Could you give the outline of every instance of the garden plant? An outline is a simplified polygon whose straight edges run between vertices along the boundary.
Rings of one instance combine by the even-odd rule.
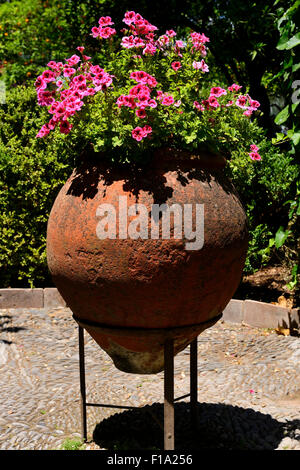
[[[157,54],[143,53],[145,47],[122,47],[122,37],[135,36],[120,29],[135,26],[122,23],[121,6],[130,11],[136,8],[136,3],[87,1],[82,4],[76,2],[27,0],[6,2],[0,5],[0,61],[2,77],[6,84],[5,103],[0,104],[0,160],[1,242],[0,246],[1,286],[50,286],[51,282],[46,264],[46,226],[49,212],[58,191],[75,164],[75,155],[92,143],[95,152],[106,152],[109,148],[111,158],[118,159],[122,148],[122,161],[139,161],[160,144],[196,149],[202,145],[224,154],[231,161],[226,171],[233,180],[247,210],[250,229],[250,243],[244,272],[249,275],[264,266],[284,265],[293,273],[286,281],[294,291],[297,286],[299,223],[299,172],[298,105],[291,100],[297,89],[292,87],[297,78],[298,20],[299,2],[270,1],[266,2],[237,2],[234,9],[222,1],[181,5],[171,1],[166,6],[169,16],[152,14],[145,2],[140,2],[142,16],[149,19],[159,29],[150,32],[157,38],[165,37],[169,44],[156,43]],[[55,130],[44,127],[56,114],[49,114],[47,107],[36,105],[36,78],[43,75],[46,68],[57,74],[55,81],[46,83],[56,102],[63,101],[60,92],[67,94],[76,76],[89,74],[87,68],[97,66],[104,70],[112,80],[105,91],[91,81],[86,81],[92,94],[81,97],[82,106],[75,104],[76,112],[68,117],[64,130],[68,135],[60,132],[60,119]],[[139,85],[147,87],[156,105],[143,108],[134,96],[135,108],[125,106],[121,97],[130,97],[130,90]],[[267,101],[276,95],[285,96],[285,102],[271,127]],[[107,38],[102,39],[97,18],[109,15],[116,24],[103,26],[118,31]],[[244,109],[236,104],[238,96],[250,96],[261,103],[256,111]],[[155,78],[157,86],[137,82],[132,73],[141,71]],[[68,58],[80,59],[74,66],[76,73],[65,78],[63,71]],[[193,46],[192,35],[202,30],[202,53]],[[252,160],[250,144],[259,147],[260,160]],[[175,23],[179,25],[175,36],[166,34]],[[51,63],[64,64],[59,71],[45,65]],[[50,133],[44,138],[35,138],[42,128]],[[243,36],[243,48],[238,47],[237,35]],[[59,91],[55,84],[63,76],[63,84]],[[247,23],[243,21],[245,10],[252,20]],[[186,41],[185,48],[176,48],[176,43]],[[168,95],[158,100],[157,90]],[[167,105],[162,103],[165,97],[174,102]],[[230,24],[235,24],[234,34],[230,35]],[[226,38],[226,50],[221,45],[222,37]],[[229,90],[236,83],[243,88]],[[77,45],[86,47],[83,51],[76,50]],[[204,19],[209,16],[213,20],[208,24]],[[84,60],[83,55],[90,55],[92,59]],[[243,106],[251,107],[249,99]],[[204,62],[209,71],[203,70]],[[268,28],[260,27],[267,22]]]

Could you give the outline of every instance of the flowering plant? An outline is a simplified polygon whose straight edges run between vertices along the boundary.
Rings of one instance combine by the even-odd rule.
[[[126,27],[121,30],[123,36],[119,39],[112,19],[108,16],[99,18],[99,25],[92,28],[91,35],[100,42],[100,49],[94,64],[86,54],[83,46],[77,47],[78,52],[63,62],[49,61],[48,68],[37,79],[35,83],[39,105],[46,107],[51,117],[38,132],[37,138],[43,138],[50,135],[52,131],[73,135],[79,140],[82,147],[92,145],[94,151],[121,155],[122,160],[133,160],[148,150],[165,146],[196,151],[203,146],[228,157],[234,149],[243,152],[253,160],[260,160],[259,149],[252,139],[256,134],[257,124],[250,118],[261,105],[237,84],[225,87],[209,82],[208,45],[210,41],[204,34],[192,31],[186,38],[178,38],[175,30],[168,30],[164,35],[158,35],[157,28],[137,13],[130,11],[125,13],[123,21]]]

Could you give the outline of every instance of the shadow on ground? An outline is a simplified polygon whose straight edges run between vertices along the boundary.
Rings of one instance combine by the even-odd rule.
[[[12,316],[10,315],[1,315],[0,320],[0,335],[2,332],[5,336],[6,333],[16,333],[23,330],[28,329],[24,327],[19,327],[7,326],[10,325],[12,320]],[[0,342],[8,345],[12,344],[12,341],[5,339],[4,339],[0,337]]]
[[[268,450],[276,449],[283,438],[287,435],[291,436],[300,424],[299,420],[282,423],[268,415],[253,410],[230,405],[203,403],[198,405],[198,430],[193,432],[190,425],[190,412],[188,403],[176,403],[175,408],[175,449],[190,450],[213,449],[244,450]],[[144,407],[118,413],[105,419],[96,425],[93,435],[94,442],[102,448],[113,451],[124,450],[163,450],[163,431],[159,424],[163,425],[163,404],[156,403]]]

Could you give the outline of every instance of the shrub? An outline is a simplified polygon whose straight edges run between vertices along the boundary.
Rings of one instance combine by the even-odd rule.
[[[66,9],[64,3],[69,3],[64,1],[52,0],[50,2],[38,0],[28,0],[6,2],[0,5],[0,63],[5,69],[5,78],[8,85],[20,84],[32,79],[36,74],[41,66],[48,60],[67,54],[74,41],[72,37],[69,25],[66,16]]]
[[[0,226],[0,283],[1,287],[16,286],[42,286],[51,284],[47,268],[45,251],[47,219],[54,200],[61,186],[69,174],[72,163],[70,159],[69,149],[59,136],[53,139],[47,150],[43,143],[35,138],[38,126],[42,123],[42,110],[36,108],[36,94],[33,88],[21,86],[7,93],[6,104],[0,107],[0,203],[1,207]]]
[[[289,264],[288,258],[277,252],[278,245],[275,241],[275,236],[280,226],[288,226],[290,212],[285,201],[294,198],[300,174],[300,169],[293,156],[288,152],[283,152],[277,147],[265,140],[262,133],[257,136],[263,157],[261,161],[251,163],[241,160],[239,155],[235,151],[232,155],[231,165],[227,170],[235,185],[246,209],[249,221],[250,235],[250,241],[247,259],[244,272],[251,273],[263,266],[272,263],[280,264],[284,263]],[[296,240],[297,232],[290,232],[290,238]]]

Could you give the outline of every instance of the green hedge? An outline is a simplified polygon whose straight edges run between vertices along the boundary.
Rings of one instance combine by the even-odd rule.
[[[43,122],[42,110],[36,105],[36,91],[32,88],[19,87],[8,92],[5,105],[0,106],[0,204],[1,208],[0,223],[0,287],[35,286],[51,285],[47,269],[45,249],[46,237],[46,228],[49,212],[57,193],[71,171],[72,163],[68,157],[68,150],[63,139],[56,137],[51,143],[50,148],[46,153],[44,143],[34,137]]]
[[[290,207],[287,202],[294,199],[300,175],[300,168],[294,156],[288,151],[283,151],[261,136],[260,153],[263,159],[258,162],[247,162],[239,158],[238,152],[233,155],[231,165],[228,172],[234,183],[242,200],[249,219],[250,237],[248,253],[244,271],[249,274],[262,267],[271,263],[284,264],[291,267],[298,260],[295,252],[285,246],[278,250],[272,241],[280,226],[286,227],[290,222]],[[289,236],[288,245],[293,248],[296,244],[299,233],[297,227],[293,226]]]

